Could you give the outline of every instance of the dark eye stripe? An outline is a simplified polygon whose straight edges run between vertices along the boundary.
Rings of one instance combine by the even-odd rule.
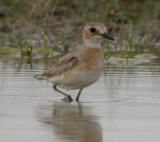
[[[93,27],[91,27],[90,30],[92,32],[96,32],[96,29]]]

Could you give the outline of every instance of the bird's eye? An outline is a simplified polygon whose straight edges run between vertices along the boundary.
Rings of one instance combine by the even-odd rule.
[[[90,30],[92,33],[96,32],[96,29],[93,27],[91,27]]]

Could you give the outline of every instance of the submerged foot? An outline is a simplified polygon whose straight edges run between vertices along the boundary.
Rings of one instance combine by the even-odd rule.
[[[65,99],[61,99],[65,102],[72,102],[73,100],[71,96],[69,95],[65,97],[63,98]]]

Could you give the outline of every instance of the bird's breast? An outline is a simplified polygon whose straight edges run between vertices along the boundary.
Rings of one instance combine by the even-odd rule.
[[[86,87],[94,83],[98,80],[101,75],[102,69],[103,71],[104,61],[104,54],[102,49],[84,49],[79,53],[78,58],[78,63],[76,66],[64,73],[62,77],[58,77],[59,80],[57,81],[56,82],[57,85],[62,88],[70,90],[71,89],[81,89]]]
[[[96,82],[99,78],[103,69],[104,63],[104,57],[103,52],[91,52],[93,51],[86,53],[86,52],[80,56],[78,65],[76,66],[71,70],[65,73],[64,78],[64,84],[67,85],[68,89],[74,89],[83,88],[88,86]],[[64,87],[65,86],[61,87],[64,88]]]
[[[85,70],[92,71],[90,70],[101,72],[103,70],[104,62],[104,55],[103,48],[99,49],[97,48],[96,50],[95,48],[91,49],[89,49],[91,48],[84,50],[83,54],[80,57],[80,59],[79,66],[81,70]]]

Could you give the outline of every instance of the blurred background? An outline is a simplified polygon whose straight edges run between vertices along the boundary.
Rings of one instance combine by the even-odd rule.
[[[95,142],[159,142],[160,138],[160,39],[160,0],[0,0],[0,141],[5,142]],[[68,52],[78,49],[82,47],[82,32],[84,27],[88,22],[98,21],[104,23],[107,27],[108,33],[115,38],[114,42],[104,40],[103,45],[105,53],[105,68],[99,80],[91,86],[84,89],[80,99],[80,103],[73,102],[71,103],[65,103],[60,100],[64,97],[52,89],[52,85],[44,81],[38,81],[32,76],[42,73],[47,69],[62,56]],[[65,92],[75,98],[78,91],[67,91]]]
[[[82,38],[81,36],[83,28],[88,22],[97,21],[104,23],[107,27],[109,35],[110,34],[117,40],[113,43],[104,41],[103,45],[105,49],[106,58],[105,62],[108,64],[129,65],[142,64],[147,64],[153,61],[156,62],[160,62],[160,11],[160,1],[158,0],[107,0],[99,0],[101,1],[93,0],[42,0],[0,0],[0,59],[11,59],[14,61],[21,59],[26,63],[37,62],[41,61],[48,62],[52,59],[52,62],[60,56],[76,49],[82,47]]]

